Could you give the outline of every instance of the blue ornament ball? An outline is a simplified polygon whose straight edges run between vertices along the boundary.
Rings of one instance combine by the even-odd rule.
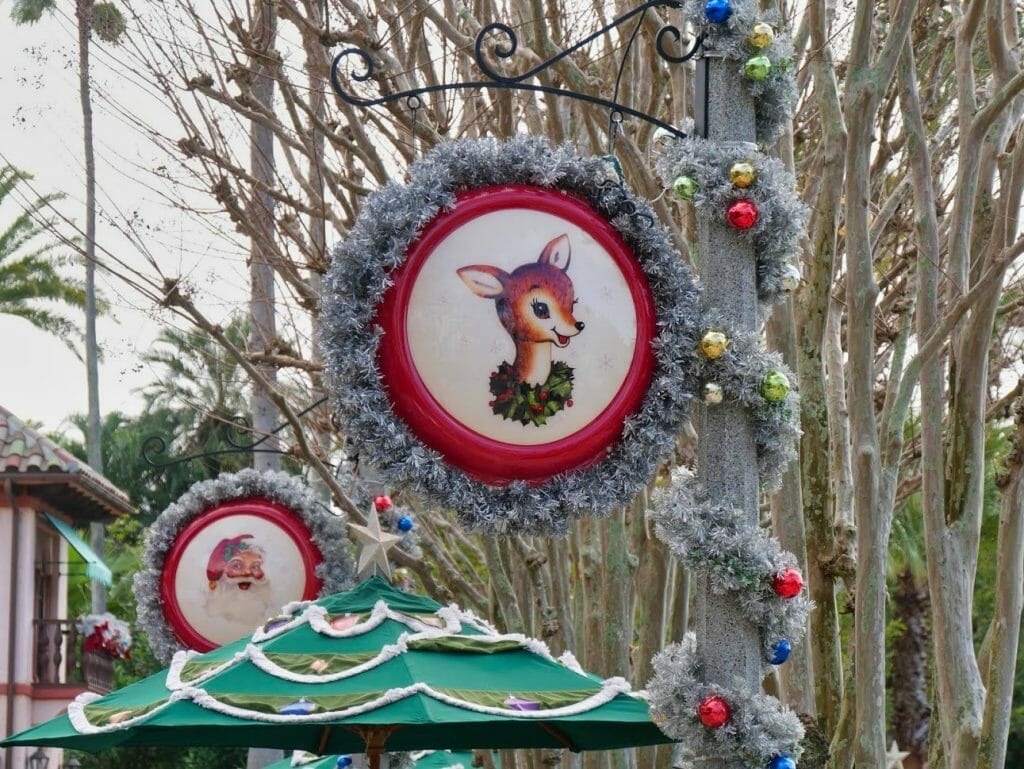
[[[774,757],[769,764],[767,769],[796,769],[796,763],[792,758],[786,755]]]
[[[711,22],[717,24],[723,24],[731,17],[733,10],[729,0],[707,0],[704,10],[706,18]]]
[[[785,663],[790,656],[792,649],[790,642],[786,639],[782,639],[773,646],[773,654],[771,660],[771,664],[778,665]]]
[[[410,532],[414,527],[414,522],[411,516],[401,516],[397,522],[397,528],[402,532]]]
[[[345,769],[350,766],[351,766],[353,762],[351,757],[348,755],[340,755],[336,761],[336,765],[337,769]]]

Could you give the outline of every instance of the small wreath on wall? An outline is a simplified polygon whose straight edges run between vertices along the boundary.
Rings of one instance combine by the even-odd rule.
[[[411,166],[407,184],[390,182],[370,196],[347,238],[335,249],[323,299],[319,332],[333,403],[347,437],[389,483],[408,486],[457,512],[467,526],[547,534],[564,532],[570,519],[627,504],[672,451],[698,385],[696,345],[702,324],[698,288],[648,203],[608,176],[606,163],[535,138],[521,137],[508,141],[480,140],[445,143]]]
[[[354,582],[355,566],[344,518],[330,512],[300,480],[284,473],[244,470],[197,483],[161,513],[149,528],[143,551],[144,568],[134,577],[138,622],[146,632],[156,657],[166,663],[181,649],[206,651],[247,634],[290,601],[309,599],[350,588]]]

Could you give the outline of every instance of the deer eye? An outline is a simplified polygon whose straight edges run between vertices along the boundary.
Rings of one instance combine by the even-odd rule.
[[[541,319],[546,319],[550,318],[550,312],[547,303],[535,299],[532,303],[532,308],[535,315]]]

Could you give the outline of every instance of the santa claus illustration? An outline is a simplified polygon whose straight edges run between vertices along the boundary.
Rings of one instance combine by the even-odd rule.
[[[239,624],[239,636],[261,624],[276,610],[271,592],[270,581],[264,571],[264,553],[262,548],[252,542],[253,534],[243,534],[235,537],[221,539],[214,548],[208,560],[207,573],[209,591],[206,597],[206,609],[209,616]]]

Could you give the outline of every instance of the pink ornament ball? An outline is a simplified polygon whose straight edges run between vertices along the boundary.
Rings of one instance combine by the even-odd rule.
[[[747,199],[741,199],[732,203],[727,210],[726,218],[730,226],[739,230],[748,230],[755,226],[759,216],[757,207],[753,202]]]
[[[790,568],[786,568],[776,575],[773,581],[773,588],[776,594],[784,599],[792,599],[799,595],[805,585],[801,573],[796,569]]]

